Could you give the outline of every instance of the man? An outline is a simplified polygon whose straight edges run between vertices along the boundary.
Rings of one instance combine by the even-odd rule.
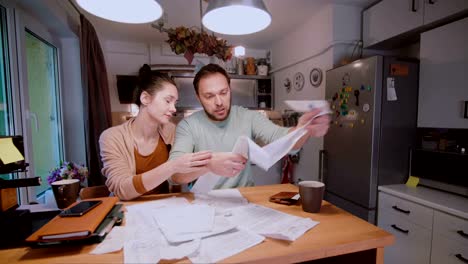
[[[250,175],[250,162],[239,154],[231,153],[237,139],[241,136],[247,136],[254,140],[259,139],[267,144],[284,136],[295,129],[277,126],[262,114],[239,106],[231,106],[231,99],[230,78],[224,69],[215,64],[209,64],[200,69],[196,75],[193,82],[197,97],[204,109],[193,114],[179,123],[176,130],[175,143],[170,154],[170,160],[187,153],[197,152],[203,150],[212,150],[212,157],[206,169],[191,173],[179,174],[173,174],[172,179],[176,184],[188,183],[209,172],[222,176],[214,188],[234,188],[254,185],[253,180]],[[315,119],[306,127],[308,132],[295,144],[294,149],[300,149],[310,136],[320,137],[326,134],[329,126],[329,118],[326,114]],[[301,115],[297,127],[301,127],[321,111],[315,110]]]

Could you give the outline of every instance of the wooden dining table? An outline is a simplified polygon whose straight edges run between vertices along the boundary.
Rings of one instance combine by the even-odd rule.
[[[242,195],[251,203],[258,204],[292,215],[309,218],[320,223],[292,242],[268,238],[261,243],[242,252],[220,261],[222,263],[295,263],[300,262],[325,263],[383,263],[384,247],[391,245],[394,241],[393,235],[343,210],[324,200],[319,213],[308,213],[303,211],[300,204],[292,205],[287,205],[269,202],[269,197],[279,192],[298,192],[297,186],[290,184],[270,185],[238,188]],[[123,263],[123,251],[99,255],[88,254],[97,244],[81,245],[62,245],[38,248],[24,247],[0,250],[0,259],[2,263]],[[123,203],[127,205],[166,198],[174,195],[192,200],[194,195],[190,193],[177,193],[179,194],[147,195],[133,201]],[[190,262],[188,258],[172,261],[163,261],[170,263],[185,263]]]

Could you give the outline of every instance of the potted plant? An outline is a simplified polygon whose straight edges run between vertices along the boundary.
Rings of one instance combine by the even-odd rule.
[[[165,29],[164,31],[168,34],[169,39],[166,41],[170,46],[173,52],[177,54],[183,54],[187,61],[191,64],[195,53],[206,54],[209,56],[215,56],[224,61],[231,59],[232,55],[232,46],[228,45],[226,40],[218,38],[214,35],[210,35],[205,32],[199,32],[193,28],[188,28],[181,26],[181,27]]]

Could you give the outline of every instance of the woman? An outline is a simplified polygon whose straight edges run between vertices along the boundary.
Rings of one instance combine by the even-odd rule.
[[[100,148],[103,165],[102,174],[107,177],[106,184],[111,192],[123,200],[133,199],[150,191],[158,193],[168,192],[169,187],[168,178],[175,173],[187,173],[203,169],[211,158],[211,153],[206,151],[185,155],[177,159],[168,161],[170,147],[174,140],[175,126],[169,121],[176,110],[175,105],[178,99],[178,93],[174,82],[168,75],[160,73],[152,73],[150,67],[146,64],[139,70],[139,82],[136,103],[140,109],[138,115],[121,125],[109,128],[100,135]]]

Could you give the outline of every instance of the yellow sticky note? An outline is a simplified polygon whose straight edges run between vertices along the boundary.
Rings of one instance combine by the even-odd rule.
[[[419,182],[419,178],[418,177],[410,176],[409,175],[408,181],[407,179],[406,185],[410,187],[415,187],[417,186]]]
[[[24,160],[23,156],[13,143],[12,138],[0,138],[0,158],[4,164],[7,164],[19,161]]]

